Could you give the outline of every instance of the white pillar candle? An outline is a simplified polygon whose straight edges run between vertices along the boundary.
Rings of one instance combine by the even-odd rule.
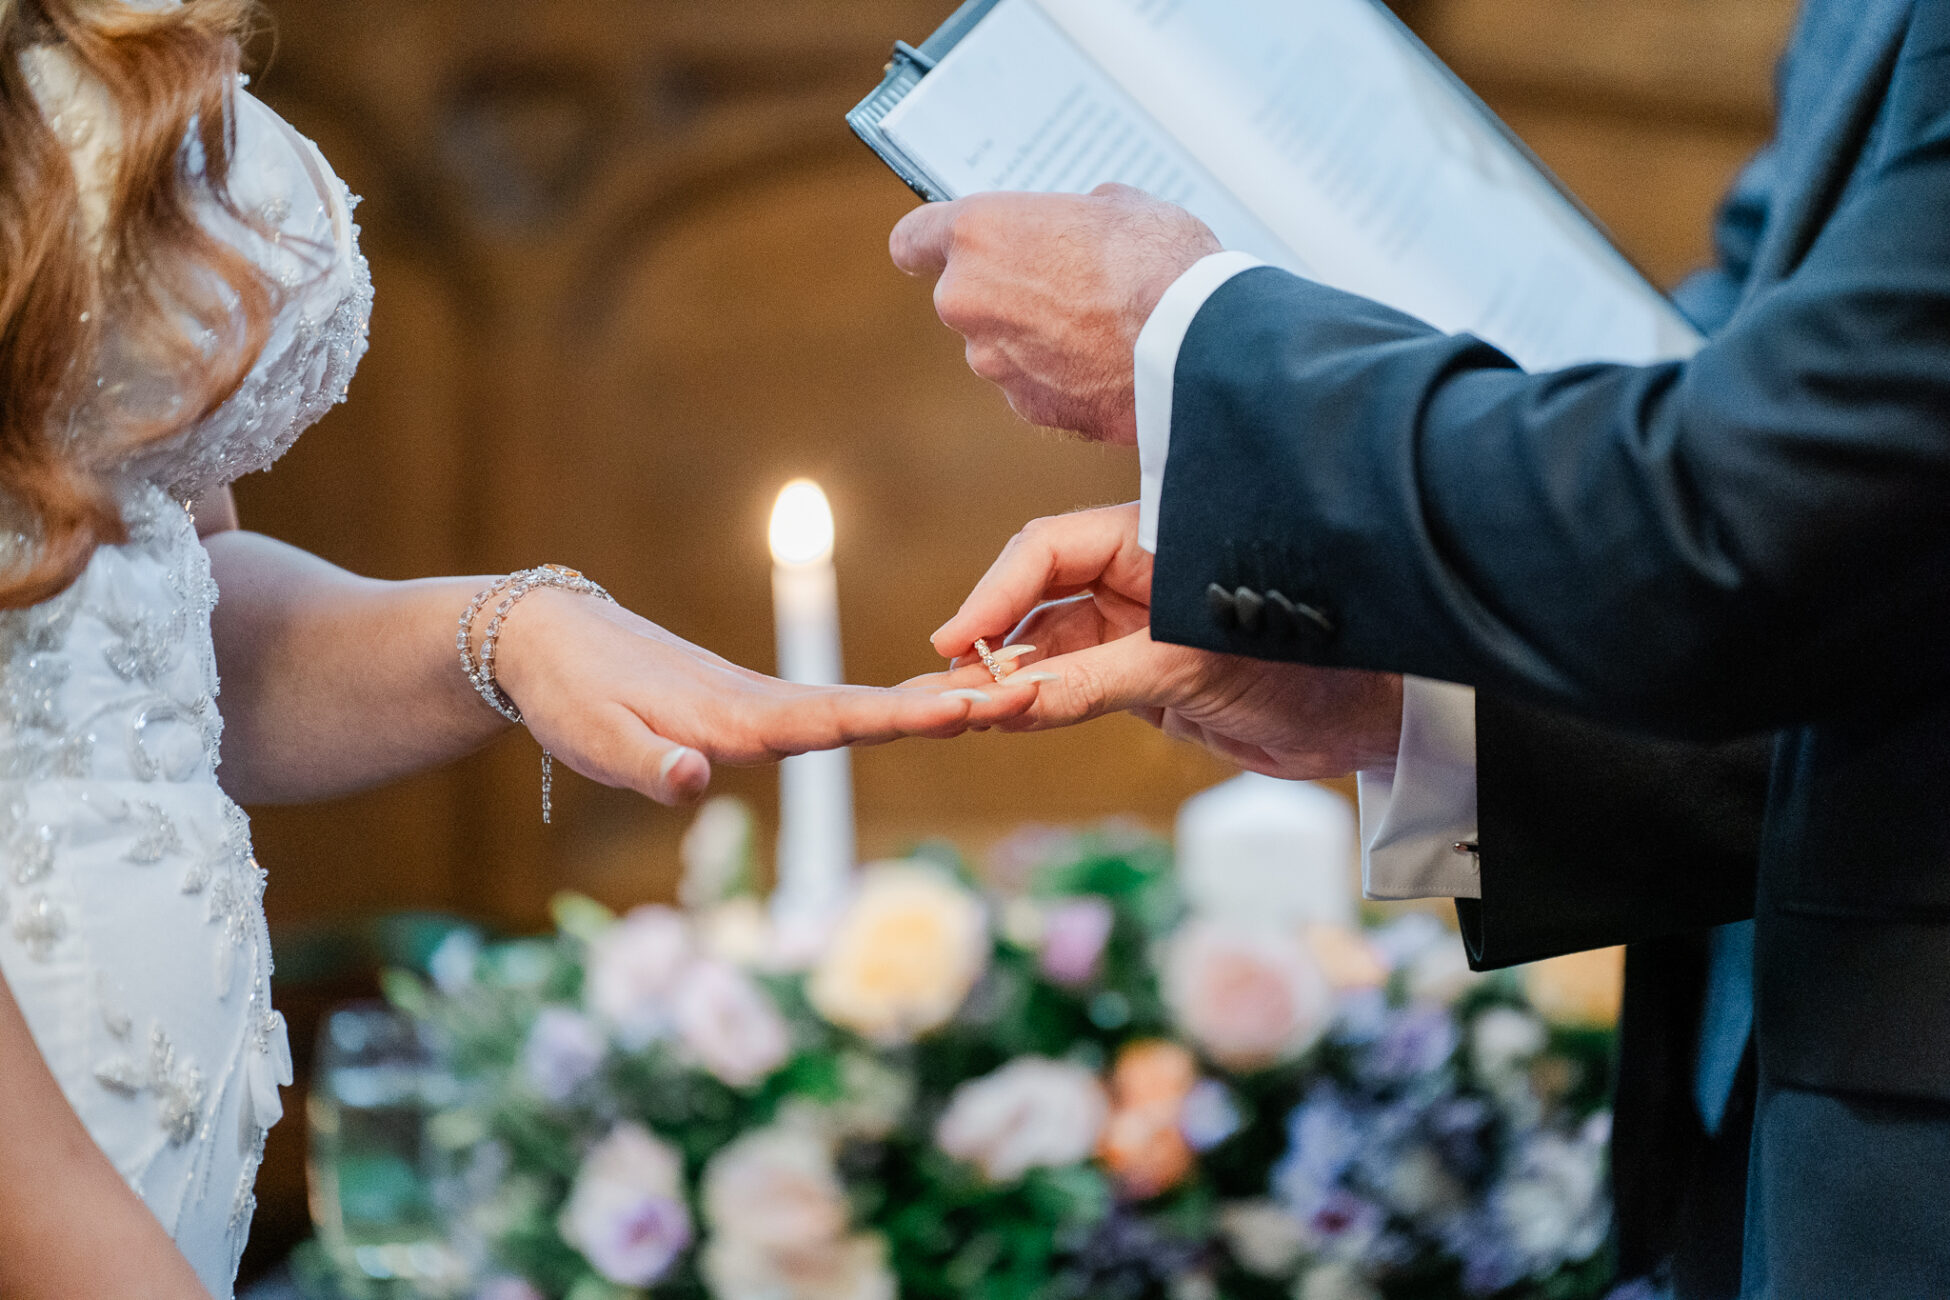
[[[843,680],[836,575],[833,559],[834,520],[826,498],[816,483],[802,479],[788,483],[779,496],[770,521],[778,676],[795,683],[834,685]],[[775,914],[783,920],[815,924],[830,915],[844,899],[854,862],[854,830],[849,753],[843,749],[789,757],[781,764],[781,798]]]
[[[1275,923],[1318,923],[1345,926],[1355,923],[1357,830],[1355,814],[1343,798],[1319,786],[1245,773],[1188,799],[1180,808],[1176,831],[1178,870],[1188,901],[1199,911]]]

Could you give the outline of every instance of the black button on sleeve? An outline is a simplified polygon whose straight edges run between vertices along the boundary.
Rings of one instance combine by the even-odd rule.
[[[1263,625],[1266,600],[1261,594],[1249,588],[1239,587],[1234,594],[1233,602],[1240,628],[1249,633],[1257,633]]]
[[[1278,590],[1269,590],[1266,594],[1265,620],[1269,633],[1278,639],[1291,640],[1299,630],[1299,618],[1294,603]]]
[[[1223,628],[1230,628],[1236,625],[1238,616],[1232,592],[1215,582],[1208,585],[1206,596],[1209,611],[1214,623]]]

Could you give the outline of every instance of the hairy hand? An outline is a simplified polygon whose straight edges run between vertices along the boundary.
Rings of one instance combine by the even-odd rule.
[[[1020,711],[993,724],[1004,730],[1036,730],[1067,726],[1119,710],[1132,712],[1174,736],[1194,741],[1240,767],[1281,777],[1310,780],[1393,763],[1400,731],[1401,687],[1399,676],[1264,661],[1154,642],[1148,633],[1153,558],[1137,544],[1137,505],[1131,504],[1035,521],[1015,536],[954,617],[932,637],[936,650],[955,661],[957,672],[934,683],[976,681],[969,665],[975,639],[1036,647],[1016,660],[1021,670],[1007,678],[1012,685],[1038,685],[1040,693]]]
[[[1034,683],[966,689],[961,682],[899,688],[819,687],[790,684],[732,664],[615,605],[554,588],[533,591],[509,617],[497,647],[497,680],[518,706],[534,738],[571,769],[606,785],[633,789],[663,803],[686,803],[700,796],[709,782],[711,762],[752,765],[815,750],[888,741],[909,736],[950,737],[976,726],[998,725],[1019,715],[1035,698]]]
[[[968,362],[976,373],[1001,387],[1017,413],[1038,425],[1075,431],[1094,441],[1135,443],[1133,355],[1138,335],[1165,291],[1186,269],[1221,246],[1208,228],[1189,213],[1129,187],[1105,184],[1087,196],[996,193],[925,206],[910,213],[893,229],[889,244],[895,264],[911,275],[937,277],[934,302],[943,322],[965,337]]]

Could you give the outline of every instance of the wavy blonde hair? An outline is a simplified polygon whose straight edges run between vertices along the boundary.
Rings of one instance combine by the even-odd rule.
[[[211,197],[248,226],[227,193],[235,132],[231,101],[250,0],[193,0],[159,11],[136,9],[118,0],[0,0],[0,486],[25,542],[18,561],[0,575],[0,609],[43,602],[75,582],[97,547],[128,539],[115,496],[115,472],[145,448],[191,427],[233,395],[265,344],[275,307],[272,287],[248,256],[211,234],[196,213],[200,200]],[[113,107],[120,144],[106,188],[105,220],[89,222],[71,153],[44,116],[22,62],[32,46],[61,48],[82,77],[100,83]],[[140,383],[98,384],[111,365]]]

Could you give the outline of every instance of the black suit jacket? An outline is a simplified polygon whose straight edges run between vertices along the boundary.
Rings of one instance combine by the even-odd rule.
[[[1241,275],[1208,301],[1180,350],[1154,589],[1153,633],[1163,639],[1262,657],[1416,673],[1477,686],[1484,901],[1466,916],[1476,957],[1489,964],[1714,925],[1750,910],[1758,862],[1757,1056],[1760,1081],[1746,1271],[1755,1295],[1950,1294],[1950,1159],[1927,1188],[1895,1186],[1896,1151],[1950,1139],[1950,796],[1950,508],[1950,3],[1868,0],[1857,6],[1861,35],[1830,95],[1781,140],[1782,202],[1758,229],[1731,321],[1693,361],[1653,367],[1592,366],[1528,377],[1479,341],[1442,336],[1400,314],[1269,269]],[[1783,732],[1763,802],[1749,734]],[[1861,1216],[1837,1216],[1828,1186],[1841,1180],[1868,1206]],[[1782,1153],[1838,1153],[1830,1169]]]

